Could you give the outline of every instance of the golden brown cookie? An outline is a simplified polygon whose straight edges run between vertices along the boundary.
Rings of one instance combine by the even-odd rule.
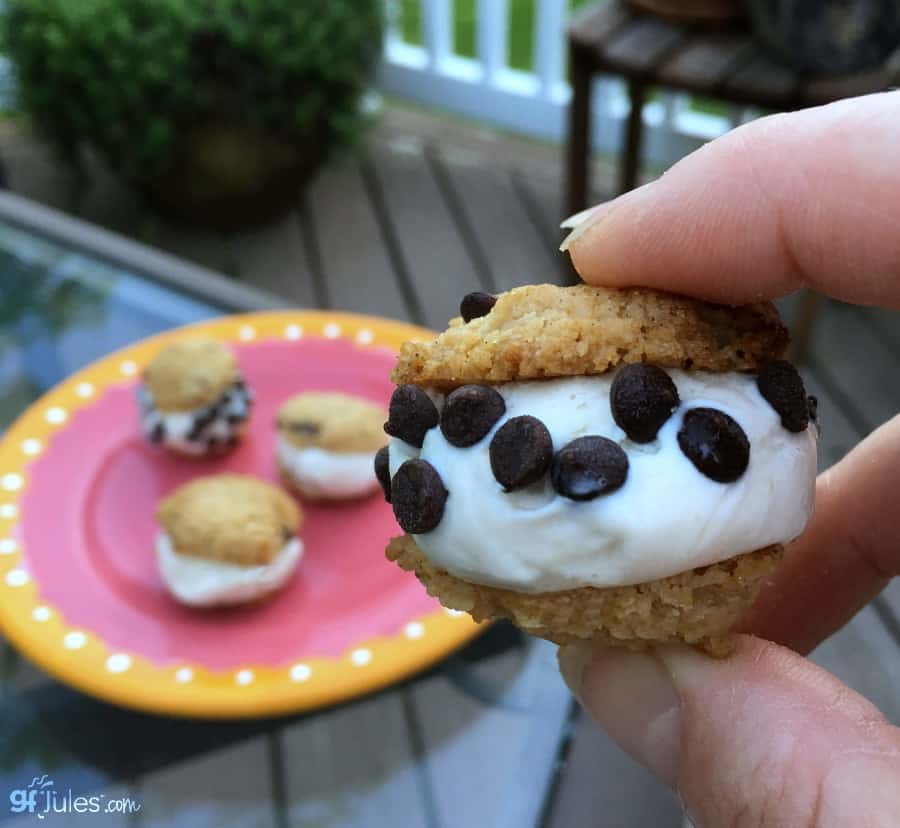
[[[764,364],[783,356],[789,337],[775,307],[769,302],[737,307],[715,305],[650,289],[609,289],[582,285],[566,287],[545,284],[520,287],[498,296],[490,312],[467,323],[460,318],[452,319],[448,329],[429,342],[408,342],[403,345],[392,378],[396,384],[413,384],[445,390],[469,383],[492,383],[557,377],[602,374],[623,363],[648,362],[664,368],[681,368],[716,372],[757,370]]]
[[[296,502],[280,488],[249,476],[234,474],[220,474],[196,479],[178,488],[161,501],[157,510],[157,518],[164,531],[170,536],[174,549],[178,554],[244,566],[268,565],[296,534],[302,522],[302,514]]]
[[[508,618],[526,632],[562,644],[585,640],[638,648],[677,641],[697,646],[718,657],[729,654],[728,631],[754,602],[763,583],[779,563],[784,549],[779,545],[770,546],[705,567],[640,584],[607,588],[585,587],[558,592],[529,594],[469,582],[454,576],[429,561],[409,535],[393,538],[385,555],[406,571],[413,571],[430,594],[448,608],[465,611],[477,621]]]
[[[238,378],[237,364],[233,353],[227,346],[217,341],[202,339],[186,339],[169,345],[159,352],[145,370],[144,379],[155,406],[162,412],[188,411],[214,404]]]
[[[277,415],[277,429],[286,441],[296,448],[309,448],[314,447],[337,453],[352,453],[375,452],[388,441],[383,429],[386,413],[383,407],[353,395],[334,392],[305,392],[293,396],[282,405]]]

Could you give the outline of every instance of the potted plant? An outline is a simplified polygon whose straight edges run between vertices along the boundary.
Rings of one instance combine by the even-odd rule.
[[[264,222],[294,204],[304,183],[326,156],[357,137],[361,123],[360,97],[367,89],[381,48],[382,0],[6,0],[0,27],[0,35],[15,72],[20,105],[63,158],[77,164],[80,149],[88,144],[116,171],[139,188],[161,210],[200,225],[228,229]]]
[[[747,0],[748,11],[756,36],[779,58],[801,72],[838,74],[864,70],[878,65],[897,48],[900,37],[900,4],[893,0],[783,0]]]

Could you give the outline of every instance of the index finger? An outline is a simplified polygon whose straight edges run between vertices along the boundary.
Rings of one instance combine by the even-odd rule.
[[[768,117],[733,130],[679,162],[658,180],[594,209],[564,243],[580,276],[589,284],[618,287],[637,286],[659,288],[732,305],[778,297],[807,286],[845,301],[900,308],[900,91],[852,99],[802,112]]]

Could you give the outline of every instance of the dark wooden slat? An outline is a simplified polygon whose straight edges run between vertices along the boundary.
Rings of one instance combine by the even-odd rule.
[[[661,66],[659,72],[659,83],[700,93],[713,93],[732,71],[743,61],[753,54],[757,47],[749,35],[737,33],[717,33],[696,37]]]
[[[406,319],[410,312],[406,301],[358,165],[352,161],[327,168],[317,177],[310,189],[309,198],[328,303],[332,308]]]
[[[387,210],[387,218],[394,230],[409,279],[423,312],[425,325],[442,330],[450,318],[458,315],[461,296],[472,291],[485,289],[474,266],[459,228],[435,180],[423,151],[414,148],[394,149],[390,145],[371,149],[370,162]]]
[[[274,223],[263,228],[240,232],[230,240],[234,263],[240,280],[268,290],[283,298],[286,304],[313,308],[317,303],[312,273],[302,235],[299,216],[295,210],[286,216]]]
[[[730,101],[774,108],[791,108],[798,105],[799,78],[794,72],[760,52],[738,68],[721,86],[721,93]]]
[[[654,18],[637,18],[617,32],[602,48],[597,51],[597,59],[603,69],[621,72],[631,77],[649,74],[677,48],[679,44],[686,40],[687,34],[684,29]]]
[[[479,164],[466,163],[462,160],[444,159],[448,179],[452,184],[491,271],[493,285],[499,292],[519,285],[560,280],[558,261],[550,252],[537,233],[528,215],[516,194],[508,170],[501,168],[487,168]]]
[[[198,265],[233,276],[237,275],[235,261],[229,237],[222,233],[190,227],[170,220],[157,214],[149,214],[141,231],[143,242]]]
[[[577,12],[571,21],[568,28],[570,42],[576,46],[588,48],[598,48],[619,28],[631,18],[631,14],[620,0],[610,0],[607,2],[589,6]]]
[[[872,71],[852,75],[820,78],[809,81],[805,84],[802,95],[808,105],[824,104],[838,99],[863,95],[886,90],[896,84],[897,77],[895,72],[883,67]]]

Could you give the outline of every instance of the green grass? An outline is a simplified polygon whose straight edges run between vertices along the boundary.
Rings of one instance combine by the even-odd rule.
[[[533,51],[535,16],[535,0],[509,0],[510,17],[507,59],[510,67],[527,71],[533,68]],[[477,0],[453,0],[453,51],[466,57],[475,57],[476,40]],[[400,4],[402,17],[401,24],[402,40],[418,46],[423,42],[421,13],[421,0],[403,0]],[[592,0],[569,0],[569,6],[572,11]]]

